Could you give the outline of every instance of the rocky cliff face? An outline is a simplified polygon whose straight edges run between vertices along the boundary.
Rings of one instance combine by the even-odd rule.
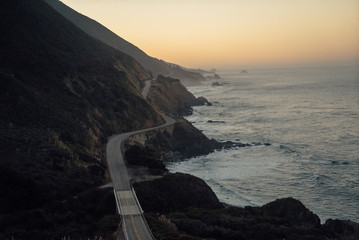
[[[162,166],[160,162],[167,161],[177,160],[194,156],[203,155],[210,153],[215,149],[221,148],[222,144],[214,140],[209,139],[200,131],[194,127],[186,120],[179,120],[176,124],[163,128],[131,136],[125,143],[124,147],[126,159],[130,164],[140,165],[149,167],[153,164],[153,166]],[[158,168],[163,169],[163,166]]]
[[[192,106],[205,105],[211,104],[203,97],[197,98],[184,87],[179,80],[159,75],[156,81],[152,81],[151,91],[149,92],[148,99],[150,103],[154,106],[160,111],[167,115],[176,117],[188,115],[192,113]]]
[[[107,137],[113,134],[160,124],[162,119],[143,98],[139,90],[150,76],[133,58],[114,49],[87,35],[41,0],[2,0],[0,6],[0,141],[0,238],[45,239],[40,233],[45,229],[51,232],[56,228],[67,226],[69,230],[82,231],[70,222],[63,222],[60,217],[56,218],[49,217],[49,206],[57,201],[64,201],[83,191],[100,184],[105,180],[106,165],[104,156]],[[19,224],[10,226],[5,224],[10,218],[21,218],[31,220],[35,209],[41,212],[44,218],[52,220],[50,225]],[[33,231],[38,232],[36,236],[28,236]],[[83,237],[90,236],[84,232]]]

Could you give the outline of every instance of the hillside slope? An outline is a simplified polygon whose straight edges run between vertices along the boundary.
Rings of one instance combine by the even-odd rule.
[[[0,238],[31,239],[60,239],[62,233],[79,232],[84,239],[99,234],[90,217],[78,218],[70,211],[63,208],[67,199],[104,182],[106,174],[105,149],[107,138],[113,134],[160,124],[163,120],[142,97],[140,92],[145,80],[152,78],[132,57],[118,51],[87,35],[41,0],[1,0],[0,8],[0,144]],[[87,212],[86,215],[96,214],[95,218],[97,222],[103,217],[97,212]]]
[[[128,42],[97,22],[75,11],[59,1],[60,0],[44,0],[47,2],[56,10],[61,14],[72,22],[81,29],[90,35],[115,48],[131,56],[143,66],[147,70],[151,72],[154,78],[159,74],[181,80],[181,83],[185,85],[198,85],[201,81],[206,79],[201,74],[186,70],[174,64],[169,64],[164,61],[154,58],[149,56],[139,48]]]

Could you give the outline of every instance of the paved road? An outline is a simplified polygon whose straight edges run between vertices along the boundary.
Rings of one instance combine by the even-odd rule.
[[[142,91],[142,96],[143,94],[144,98],[148,98],[147,97],[151,84],[151,80],[147,80],[146,82],[145,80],[145,84],[146,84]]]
[[[113,185],[117,208],[120,215],[121,215],[124,234],[127,240],[152,240],[154,238],[144,218],[142,209],[138,201],[135,193],[130,183],[130,180],[121,149],[121,146],[128,137],[134,134],[161,128],[175,123],[175,120],[167,116],[163,116],[165,123],[159,126],[141,130],[126,133],[117,135],[111,138],[107,144],[106,149],[107,161]],[[146,87],[149,83],[148,89],[151,81],[146,81]],[[148,93],[148,90],[144,95],[145,99]]]

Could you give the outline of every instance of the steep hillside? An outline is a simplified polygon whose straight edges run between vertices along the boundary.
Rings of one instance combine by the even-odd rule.
[[[201,81],[206,79],[199,73],[186,70],[174,64],[169,64],[164,61],[154,58],[149,56],[139,48],[128,42],[97,22],[73,10],[58,0],[44,0],[47,2],[61,14],[72,22],[88,34],[117,49],[131,56],[143,66],[147,70],[151,72],[155,79],[159,73],[160,74],[181,80],[182,84],[187,85],[199,85]]]
[[[142,97],[140,92],[145,80],[152,78],[133,58],[114,49],[87,35],[41,0],[1,0],[0,8],[0,144],[0,239],[12,238],[21,239],[57,239],[66,232],[80,232],[83,239],[98,234],[98,227],[86,224],[93,218],[77,217],[75,213],[64,207],[65,202],[83,191],[99,185],[104,181],[106,175],[105,146],[108,137],[116,133],[157,125],[163,120]],[[99,222],[105,212],[87,212]]]

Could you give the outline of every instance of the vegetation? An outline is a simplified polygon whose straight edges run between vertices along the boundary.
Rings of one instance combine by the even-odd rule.
[[[261,240],[265,239],[274,240],[290,239],[295,240],[310,239],[314,240],[343,239],[357,239],[359,235],[359,224],[349,221],[329,220],[322,226],[318,217],[297,200],[290,198],[276,200],[261,207],[243,207],[223,206],[205,183],[195,177],[189,175],[176,173],[166,175],[162,178],[151,181],[135,183],[134,185],[139,199],[146,214],[146,218],[156,238],[161,240],[188,239],[231,239],[235,240],[246,239],[254,239]]]
[[[108,137],[114,134],[155,125],[162,123],[162,119],[142,97],[139,90],[150,76],[141,66],[130,57],[88,36],[41,0],[5,0],[0,2],[0,141],[0,239],[49,239],[60,239],[65,236],[70,236],[74,239],[93,237],[98,234],[113,230],[112,221],[116,210],[113,204],[109,204],[111,193],[105,200],[95,189],[93,195],[87,192],[101,185],[108,180],[105,157],[105,146]],[[104,208],[99,208],[101,201],[106,201]]]
[[[152,126],[162,123],[161,116],[140,96],[140,89],[151,76],[132,58],[90,37],[56,12],[42,0],[1,0],[0,5],[0,209],[0,239],[115,239],[113,233],[118,227],[118,219],[112,189],[99,189],[109,178],[105,158],[105,146],[108,137],[114,134]],[[166,174],[161,178],[153,181],[134,184],[149,223],[157,239],[324,239],[358,239],[358,225],[348,221],[333,220],[323,225],[318,224],[318,218],[296,200],[290,199],[256,208],[252,207],[238,208],[223,206],[204,181],[186,174]],[[132,163],[163,169],[163,164],[156,159],[167,151],[181,152],[182,156],[205,154],[222,145],[208,138],[184,120],[168,128],[145,133],[145,144],[132,140],[127,155]],[[187,111],[191,103],[178,101],[178,95],[162,105],[161,101],[171,97],[167,95],[181,88],[179,81],[160,77],[154,90],[158,98],[151,103],[157,107],[174,115],[180,115]]]
[[[90,238],[101,237],[104,239],[113,239],[112,234],[118,229],[118,218],[115,211],[116,208],[112,189],[95,189],[83,192],[63,200],[57,199],[51,199],[51,203],[37,208],[27,209],[20,211],[10,212],[3,215],[0,221],[0,225],[1,239],[61,239],[65,236],[71,236],[71,239],[84,239],[84,236]]]

